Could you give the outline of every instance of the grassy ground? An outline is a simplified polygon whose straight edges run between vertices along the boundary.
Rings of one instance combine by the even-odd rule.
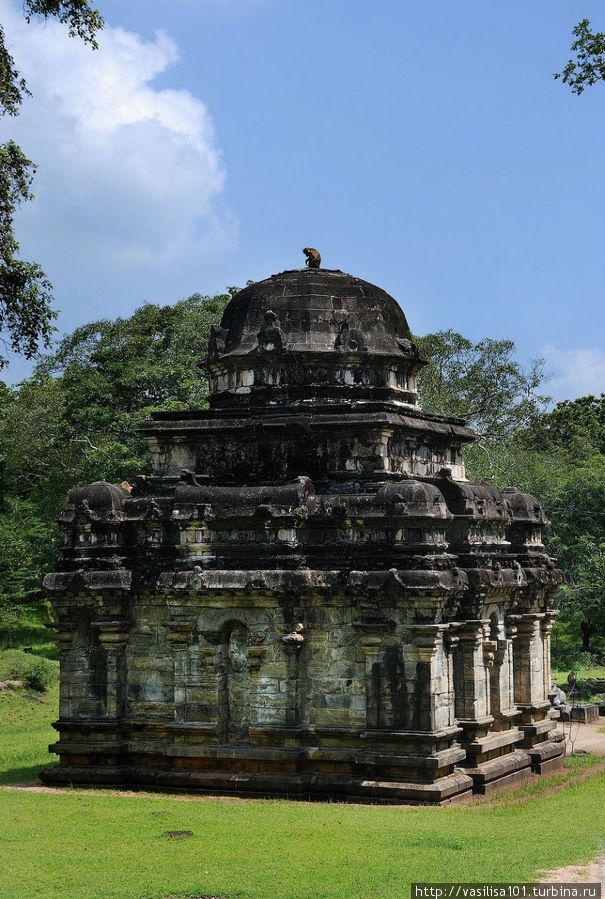
[[[17,606],[5,608],[0,608],[0,659],[4,650],[14,648],[30,647],[33,655],[41,656],[58,661],[58,650],[52,639],[46,626],[51,620],[50,610],[47,603],[41,603],[27,608]]]
[[[58,734],[50,725],[58,716],[58,683],[56,682],[47,694],[30,694],[25,690],[6,690],[0,694],[0,784],[35,780],[41,768],[50,764],[55,757],[48,754],[48,744],[57,740]],[[38,698],[27,699],[27,694]]]
[[[563,775],[535,780],[514,792],[472,805],[446,808],[383,807],[260,801],[192,800],[156,794],[123,795],[109,791],[28,792],[0,786],[0,896],[12,899],[113,899],[162,899],[167,896],[276,897],[283,899],[299,897],[392,897],[406,894],[409,884],[416,881],[521,881],[535,878],[539,870],[584,861],[597,854],[605,829],[605,773],[579,782],[579,776],[596,761],[586,756],[574,759]],[[0,694],[0,783],[9,784],[33,778],[41,766],[48,763],[47,744],[57,736],[49,723],[56,718],[56,685],[43,703],[26,699],[22,690]],[[172,840],[163,835],[167,830],[192,830],[193,836]]]
[[[605,828],[605,774],[591,776],[592,756],[569,759],[565,772],[550,778],[534,778],[515,791],[467,806],[438,808],[384,807],[188,798],[156,794],[127,795],[109,791],[26,792],[10,785],[35,780],[40,768],[52,762],[46,747],[58,737],[50,723],[57,718],[58,690],[55,680],[45,695],[28,688],[0,693],[0,899],[182,899],[202,896],[292,899],[311,897],[391,897],[408,895],[409,883],[420,881],[521,881],[535,879],[540,870],[589,861],[602,845]],[[10,652],[0,652],[0,680],[21,667],[35,665],[37,655],[53,658],[55,652],[40,621],[20,633],[13,626]],[[163,833],[170,830],[192,830],[192,837],[169,839]],[[31,644],[31,655],[14,648]],[[567,672],[556,671],[556,679],[563,683]]]
[[[184,801],[162,796],[89,795],[82,791],[58,795],[0,791],[0,896],[21,897],[110,897],[159,899],[168,895],[189,896],[212,895],[239,897],[391,897],[406,894],[411,881],[524,881],[535,877],[539,870],[587,860],[597,852],[605,823],[603,804],[605,774],[548,795],[456,808],[389,808],[261,801],[248,802]],[[163,836],[166,830],[192,830],[192,837],[174,840]]]

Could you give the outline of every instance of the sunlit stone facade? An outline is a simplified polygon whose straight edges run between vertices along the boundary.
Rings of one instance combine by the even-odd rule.
[[[71,492],[63,510],[66,545],[59,569],[44,580],[56,612],[61,662],[60,739],[52,748],[61,764],[42,773],[45,782],[136,785],[230,793],[395,802],[445,802],[557,767],[562,757],[548,698],[552,595],[562,577],[541,546],[544,515],[535,499],[519,491],[466,482],[462,448],[475,437],[462,421],[422,412],[417,403],[416,374],[423,364],[398,303],[381,289],[339,271],[290,270],[248,287],[231,300],[209,343],[210,409],[183,413],[159,413],[142,426],[154,459],[153,476],[139,478],[132,491],[101,482]]]

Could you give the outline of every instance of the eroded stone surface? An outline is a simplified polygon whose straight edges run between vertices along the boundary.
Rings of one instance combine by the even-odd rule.
[[[461,447],[475,437],[462,421],[424,413],[418,406],[415,377],[422,364],[400,307],[383,290],[340,272],[313,269],[282,273],[245,289],[233,298],[209,342],[210,410],[157,414],[142,426],[154,455],[154,475],[138,479],[132,490],[100,482],[71,492],[63,510],[66,544],[60,568],[44,580],[56,611],[61,663],[59,766],[43,775],[52,782],[139,784],[213,791],[394,802],[445,802],[552,765],[561,753],[549,707],[551,598],[562,576],[542,550],[543,513],[536,500],[513,488],[506,490],[466,482]]]

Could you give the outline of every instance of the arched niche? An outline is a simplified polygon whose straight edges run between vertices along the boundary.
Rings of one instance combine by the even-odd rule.
[[[248,656],[249,630],[246,624],[238,620],[229,620],[220,629],[219,641],[217,649],[218,697],[218,716],[217,727],[219,738],[225,742],[239,743],[248,742],[248,733],[250,717],[250,680]]]

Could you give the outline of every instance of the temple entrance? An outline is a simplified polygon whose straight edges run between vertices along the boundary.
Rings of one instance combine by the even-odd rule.
[[[248,647],[248,628],[240,621],[233,621],[225,624],[222,629],[218,655],[219,690],[218,729],[219,738],[225,742],[247,742],[250,714],[250,683],[247,653]]]

